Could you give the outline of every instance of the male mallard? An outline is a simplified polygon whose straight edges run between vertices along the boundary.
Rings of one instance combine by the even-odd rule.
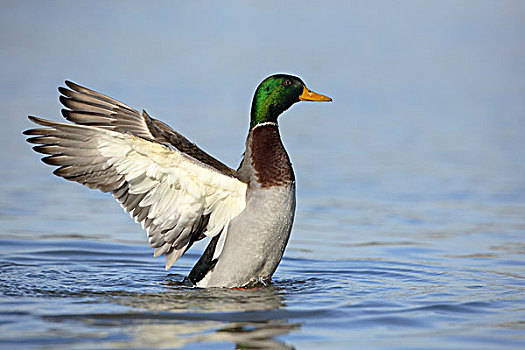
[[[190,282],[197,287],[243,287],[270,280],[282,257],[289,238],[295,211],[295,178],[288,155],[281,142],[277,120],[280,114],[299,101],[331,101],[331,98],[313,92],[307,88],[300,78],[283,74],[267,77],[258,87],[252,101],[250,126],[244,156],[238,169],[234,170],[209,155],[165,124],[114,99],[71,82],[65,82],[69,89],[60,87],[60,101],[68,109],[62,109],[62,114],[70,123],[56,122],[30,116],[30,120],[46,128],[25,130],[24,134],[33,136],[26,140],[36,145],[33,150],[50,156],[42,157],[43,162],[58,167],[53,174],[114,195],[127,212],[146,230],[155,257],[166,254],[166,270],[197,241],[207,236],[212,238],[205,251],[188,276]]]

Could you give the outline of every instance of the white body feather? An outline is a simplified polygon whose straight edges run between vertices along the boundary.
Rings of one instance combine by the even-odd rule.
[[[199,162],[179,151],[131,135],[105,130],[99,134],[98,149],[101,155],[107,158],[107,162],[123,175],[128,184],[130,193],[137,194],[148,193],[138,205],[144,207],[152,205],[147,216],[162,231],[169,228],[175,220],[178,225],[163,234],[169,237],[175,237],[180,241],[186,238],[195,222],[203,215],[211,214],[205,233],[209,237],[213,237],[225,229],[230,221],[246,207],[246,193],[247,185],[235,178],[223,175],[216,170]]]

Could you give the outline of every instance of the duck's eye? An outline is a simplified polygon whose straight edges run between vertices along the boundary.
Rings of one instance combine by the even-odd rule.
[[[291,85],[293,83],[291,81],[287,79],[287,80],[284,81],[283,84],[285,86]]]

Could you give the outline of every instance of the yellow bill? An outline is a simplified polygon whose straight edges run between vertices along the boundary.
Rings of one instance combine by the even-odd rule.
[[[333,101],[330,97],[320,94],[314,92],[303,86],[303,91],[301,95],[299,96],[299,100],[304,101],[328,102]]]

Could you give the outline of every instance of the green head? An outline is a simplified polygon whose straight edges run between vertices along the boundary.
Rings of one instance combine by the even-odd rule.
[[[258,86],[253,99],[251,110],[251,116],[250,129],[261,123],[268,122],[277,122],[278,116],[297,102],[302,101],[332,101],[332,98],[315,93],[308,89],[300,78],[294,76],[283,74],[276,74],[267,78]]]

